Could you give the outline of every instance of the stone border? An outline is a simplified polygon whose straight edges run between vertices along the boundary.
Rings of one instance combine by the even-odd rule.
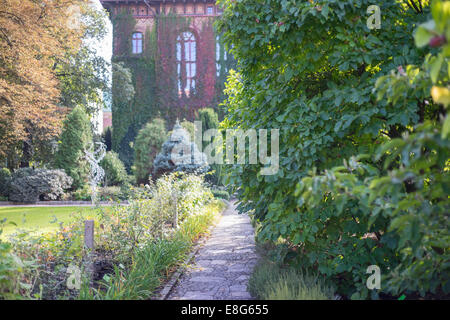
[[[92,202],[90,201],[40,201],[33,203],[16,202],[8,201],[0,201],[0,207],[3,206],[18,206],[22,207],[27,206],[36,207],[43,206],[41,207],[60,206],[92,206]],[[103,206],[106,205],[110,205],[119,204],[116,202],[104,201],[100,201],[99,204]],[[123,201],[119,203],[122,204],[128,204],[128,202],[127,201]]]
[[[187,258],[178,268],[173,274],[170,278],[168,282],[164,285],[163,289],[159,292],[159,296],[155,297],[154,300],[166,300],[172,291],[172,290],[176,285],[178,281],[185,271],[187,266],[193,259],[198,252],[201,247],[206,243],[209,237],[205,236],[196,244],[191,252]],[[230,205],[230,202],[224,199],[219,199],[226,204],[226,208],[221,212],[221,216],[224,211],[228,209]],[[208,228],[206,233],[209,235],[211,231],[216,227],[215,223]]]

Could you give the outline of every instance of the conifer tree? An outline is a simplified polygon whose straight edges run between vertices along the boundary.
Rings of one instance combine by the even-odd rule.
[[[73,178],[73,188],[78,189],[84,186],[87,181],[89,173],[89,165],[84,157],[84,150],[88,148],[89,144],[92,140],[92,130],[89,118],[83,108],[78,106],[74,108],[72,112],[67,117],[63,125],[63,129],[59,143],[59,148],[55,156],[55,167],[65,170],[67,174]]]

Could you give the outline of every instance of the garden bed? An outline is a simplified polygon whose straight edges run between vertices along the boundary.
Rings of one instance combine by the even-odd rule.
[[[184,261],[200,238],[205,235],[218,213],[222,211],[225,205],[221,200],[215,200],[209,190],[204,186],[202,176],[174,174],[162,178],[149,188],[147,193],[135,193],[127,206],[115,205],[108,207],[95,207],[95,213],[88,216],[82,215],[69,224],[56,224],[57,231],[31,236],[28,231],[20,232],[8,238],[9,242],[0,242],[0,257],[7,267],[0,269],[0,298],[13,299],[19,298],[32,299],[148,299],[156,295],[157,290]],[[87,249],[84,224],[86,219],[94,221],[94,249]],[[68,279],[75,280],[79,287],[72,289]],[[40,210],[41,208],[27,208],[25,210]]]

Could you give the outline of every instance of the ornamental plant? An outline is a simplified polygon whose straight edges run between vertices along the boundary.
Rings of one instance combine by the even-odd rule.
[[[187,130],[183,128],[179,122],[177,121],[169,137],[162,146],[161,151],[155,158],[153,165],[152,179],[156,179],[167,173],[176,172],[180,172],[201,174],[207,172],[209,168],[206,155],[198,150],[197,145],[193,142],[191,142],[191,136]]]
[[[153,166],[153,162],[156,156],[161,149],[161,147],[167,137],[167,132],[164,120],[156,118],[144,126],[138,133],[134,146],[135,157],[134,164],[134,174],[135,174],[137,183],[146,183],[149,181],[149,177],[152,172]]]
[[[100,166],[105,170],[105,174],[104,181],[105,186],[113,186],[118,185],[124,183],[127,179],[127,173],[124,165],[120,159],[119,160],[118,154],[113,151],[108,151],[105,156],[100,163]]]
[[[9,200],[17,202],[28,202],[32,203],[41,200],[55,200],[60,199],[66,189],[70,189],[73,179],[65,173],[64,170],[56,170],[38,169],[34,170],[30,168],[23,168],[18,170],[12,175],[9,190]]]

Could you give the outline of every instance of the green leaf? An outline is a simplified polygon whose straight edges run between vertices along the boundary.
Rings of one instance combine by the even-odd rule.
[[[450,117],[447,115],[444,121],[443,127],[442,128],[441,137],[444,139],[449,137],[450,131]]]
[[[433,83],[436,83],[443,63],[444,59],[442,55],[439,55],[431,64],[430,76],[432,80]]]
[[[434,35],[427,29],[423,26],[419,26],[416,31],[414,35],[414,38],[416,46],[420,48],[425,46],[428,45],[431,39]]]

